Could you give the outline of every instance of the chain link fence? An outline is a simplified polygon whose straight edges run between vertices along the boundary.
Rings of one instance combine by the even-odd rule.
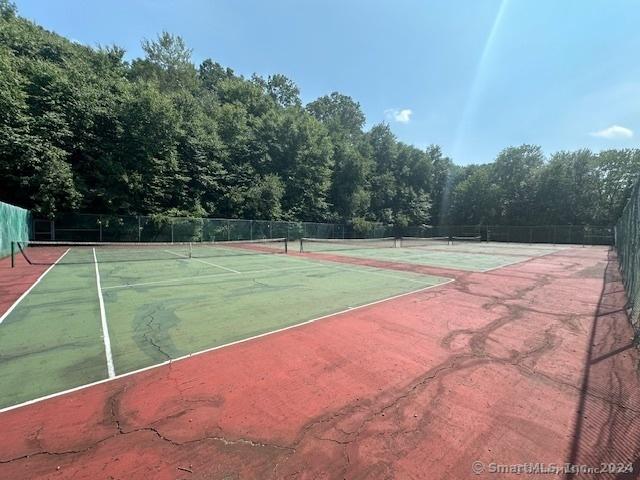
[[[616,246],[620,268],[628,300],[628,307],[630,314],[630,320],[636,333],[636,343],[640,338],[640,179],[634,187],[632,194],[615,228],[616,236]]]
[[[244,240],[283,238],[294,240],[305,238],[337,239],[344,238],[380,238],[393,236],[430,237],[480,237],[482,241],[503,242],[596,245],[613,245],[613,227],[574,225],[542,226],[497,226],[475,225],[417,226],[398,228],[373,222],[358,226],[327,223],[207,218],[190,218],[159,216],[134,216],[64,213],[56,216],[54,220],[34,220],[32,239],[39,240],[110,242],[170,242]]]
[[[186,242],[269,239],[274,238],[284,238],[295,240],[302,237],[325,238],[345,238],[353,233],[343,225],[324,223],[206,218],[191,218],[156,216],[134,216],[64,213],[56,216],[54,220],[35,219],[33,226],[33,240],[108,242]],[[376,232],[372,230],[371,235],[375,236]]]
[[[401,235],[415,237],[479,237],[481,241],[524,243],[530,244],[535,243],[588,245],[614,245],[614,235],[613,228],[608,226],[572,225],[528,226],[467,225],[449,225],[447,226],[432,226],[408,227],[402,230]]]

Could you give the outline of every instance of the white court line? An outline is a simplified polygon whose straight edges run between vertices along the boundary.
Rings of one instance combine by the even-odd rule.
[[[322,316],[300,323],[232,342],[203,350],[165,361],[161,363],[153,365],[105,379],[41,397],[18,404],[0,409],[0,413],[20,408],[91,387],[136,374],[161,367],[168,364],[204,354],[213,351],[225,348],[296,328],[306,325],[328,318],[368,307],[445,285],[455,281],[455,279],[450,279],[447,281],[436,285],[432,285],[379,300],[353,307],[349,307],[343,310]]]
[[[28,289],[22,294],[0,318],[0,325],[5,319],[17,306],[31,291],[46,275],[65,255],[69,252],[70,248],[67,249],[48,269],[44,271]]]
[[[401,257],[373,256],[366,256],[362,255],[353,257],[368,260],[380,260],[409,265],[425,267],[438,268],[470,272],[480,272],[477,270],[471,270],[457,266],[449,266],[437,265],[430,263],[418,262],[414,260],[424,259],[425,255],[423,254],[414,254]],[[422,273],[412,272],[421,275],[428,275]],[[432,251],[428,253],[438,254]],[[434,277],[438,275],[430,275]],[[372,268],[378,268],[377,266]]]
[[[242,272],[229,268],[216,264],[210,262],[204,261],[200,259],[191,257],[191,258],[186,255],[174,252],[168,250],[164,250],[168,253],[181,257],[199,262],[205,264],[229,271],[230,272],[238,274],[241,274]]]
[[[527,258],[507,263],[494,267],[480,271],[480,273],[485,273],[502,268],[531,260],[539,258],[560,252],[561,250],[553,251],[543,253],[538,255],[530,256]]]
[[[536,255],[522,255],[523,258],[510,262],[505,263],[497,266],[482,270],[464,268],[458,265],[454,266],[449,266],[437,265],[430,263],[411,261],[423,259],[426,255],[411,255],[403,257],[395,257],[377,256],[373,257],[361,256],[357,256],[357,258],[388,260],[398,263],[423,266],[435,268],[442,268],[474,273],[485,273],[508,266],[528,261],[529,260],[546,256],[554,253],[558,253],[558,251],[552,251]],[[491,254],[483,253],[477,253],[487,256],[497,256]],[[464,253],[468,255],[478,255],[475,253]],[[438,255],[438,252],[431,251],[429,252]]]
[[[340,266],[335,267],[336,269],[341,270],[371,274],[379,275],[384,277],[402,280],[411,282],[416,283],[423,284],[424,282],[411,278],[401,277],[380,272],[375,270],[380,270],[383,268],[366,265],[356,265],[361,268],[338,267]],[[403,272],[421,276],[429,276],[433,278],[438,276],[434,275],[412,272]],[[332,262],[330,263],[335,263],[338,265],[345,265],[342,263]],[[313,263],[317,263],[311,260],[309,260]],[[445,277],[438,277],[439,278],[447,278]]]
[[[107,290],[127,288],[150,285],[171,284],[200,279],[211,278],[225,277],[232,274],[237,275],[233,272],[231,273],[222,273],[196,276],[192,276],[184,278],[177,278],[165,280],[131,284],[126,284],[107,287],[103,287],[103,291]],[[317,264],[314,266],[307,265],[303,266],[280,268],[255,270],[251,271],[239,272],[243,275],[249,275],[263,273],[278,272],[294,270],[311,269],[324,267],[325,269],[331,265]]]
[[[116,376],[115,371],[112,354],[106,314],[102,292],[101,285],[98,263],[95,248],[93,248],[93,254],[95,269],[99,303],[101,320],[103,335],[102,335],[104,342],[108,374],[109,378],[113,378]]]
[[[358,267],[362,269],[341,267],[335,262],[305,259],[310,265],[291,267],[267,269],[263,269],[241,272],[242,275],[250,275],[263,273],[280,272],[299,270],[307,270],[319,268],[329,268],[359,272],[363,272],[375,274],[397,279],[406,280],[418,283],[424,283],[414,279],[394,276],[372,270],[378,268],[364,265]],[[149,282],[131,284],[127,284],[103,287],[103,291],[116,289],[131,288],[141,286],[157,285],[182,283],[200,279],[224,277],[232,274],[229,273],[222,273],[217,274],[194,276],[183,278],[178,278]],[[416,272],[407,272],[411,274]],[[424,274],[416,274],[424,276]]]

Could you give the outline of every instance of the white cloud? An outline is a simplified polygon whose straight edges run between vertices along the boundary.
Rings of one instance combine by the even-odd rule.
[[[392,120],[399,123],[410,123],[410,118],[413,113],[411,109],[403,109],[399,110],[395,109],[389,109],[385,110],[386,119]]]
[[[634,132],[630,129],[621,126],[615,125],[606,128],[595,132],[590,133],[591,136],[609,139],[625,139],[632,138]]]

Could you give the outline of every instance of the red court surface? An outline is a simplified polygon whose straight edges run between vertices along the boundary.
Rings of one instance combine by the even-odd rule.
[[[491,463],[510,465],[529,463],[572,464],[598,468],[604,463],[634,464],[634,474],[583,475],[579,478],[637,478],[640,468],[640,383],[637,370],[640,356],[632,344],[632,331],[626,317],[624,293],[612,251],[596,248],[573,248],[487,273],[457,273],[455,282],[145,371],[0,414],[0,478],[147,479],[365,479],[559,478],[547,475],[487,473]],[[485,469],[477,475],[472,470],[475,461]]]
[[[11,257],[0,258],[0,293],[0,315],[4,314],[16,301],[24,292],[26,292],[49,267],[49,265],[29,265],[22,255],[16,255],[15,259],[14,268],[11,267]],[[43,263],[54,262],[64,253],[65,248],[53,248],[42,258]]]

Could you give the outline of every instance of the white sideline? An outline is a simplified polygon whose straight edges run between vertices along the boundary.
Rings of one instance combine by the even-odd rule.
[[[536,255],[530,256],[527,258],[506,263],[498,266],[483,270],[479,273],[486,273],[503,268],[509,266],[514,265],[525,262],[531,260],[543,257],[557,253],[562,250],[555,250],[544,253]]]
[[[92,248],[95,268],[98,296],[100,311],[102,329],[103,333],[102,337],[104,342],[107,365],[107,369],[109,378],[113,378],[116,376],[115,371],[111,348],[110,336],[109,335],[105,309],[102,291],[98,263],[95,248]]]
[[[353,307],[349,307],[340,311],[318,317],[307,321],[236,341],[199,351],[136,370],[118,375],[114,377],[101,380],[44,396],[21,403],[0,409],[0,413],[20,408],[46,400],[71,393],[118,379],[161,367],[168,364],[204,354],[213,351],[272,335],[281,332],[293,329],[328,318],[361,309],[371,306],[445,285],[455,281],[455,279],[450,279],[447,281],[436,285],[432,285],[386,298],[361,305]]]
[[[103,287],[103,291],[115,289],[129,288],[152,285],[173,284],[181,284],[188,281],[209,278],[216,278],[225,277],[233,273],[235,277],[235,272],[229,273],[221,273],[195,276],[148,282],[129,284],[118,285],[106,287]],[[296,270],[307,270],[317,268],[326,268],[330,265],[318,264],[315,267],[309,267],[308,265],[302,266],[280,268],[253,270],[241,272],[242,275],[249,275],[265,273],[280,272]]]
[[[65,255],[69,252],[70,248],[67,249],[48,269],[44,271],[28,289],[13,303],[5,313],[0,316],[0,325],[5,319],[17,306],[31,291],[46,275]]]
[[[216,264],[210,262],[204,261],[200,259],[191,257],[190,259],[195,261],[222,269],[226,270],[233,273],[239,274],[243,273],[242,272],[229,268]],[[171,250],[165,250],[167,253],[188,259],[190,258],[186,255],[170,251]]]

